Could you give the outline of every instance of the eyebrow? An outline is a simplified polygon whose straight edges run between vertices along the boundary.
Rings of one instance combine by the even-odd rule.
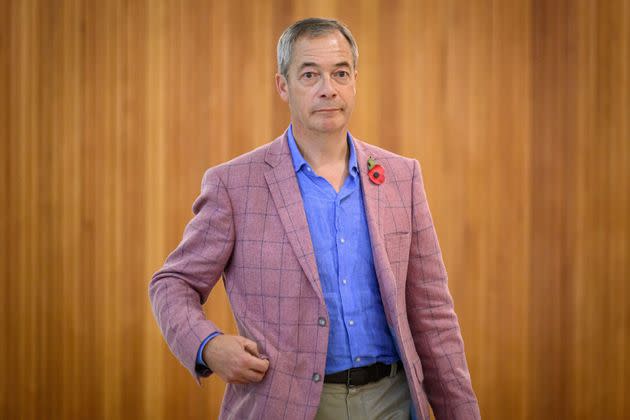
[[[303,68],[308,67],[320,67],[317,63],[311,62],[304,62],[299,66],[298,71],[299,73]],[[335,64],[334,67],[344,67],[351,68],[350,64],[346,61],[342,61]]]

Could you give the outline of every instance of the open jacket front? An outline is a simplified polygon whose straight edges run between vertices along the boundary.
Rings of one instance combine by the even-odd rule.
[[[263,382],[244,385],[227,384],[221,411],[221,418],[313,419],[317,412],[323,385],[330,322],[319,325],[319,317],[328,318],[305,212],[285,133],[275,140],[235,159],[207,170],[203,177],[201,193],[193,205],[194,217],[186,227],[182,241],[154,275],[149,287],[154,313],[171,351],[200,383],[194,365],[201,340],[219,328],[203,314],[202,306],[221,274],[240,334],[254,341],[271,362]],[[458,321],[447,285],[447,276],[429,209],[418,162],[354,139],[376,272],[386,317],[403,362],[417,418],[428,419],[430,402],[437,419],[480,419],[478,404],[471,383]],[[386,180],[381,186],[370,182],[367,173],[367,159],[371,156],[385,168]]]

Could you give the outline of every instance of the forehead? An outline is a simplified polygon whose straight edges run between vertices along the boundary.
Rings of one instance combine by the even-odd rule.
[[[293,57],[291,67],[295,68],[299,68],[302,63],[309,62],[314,63],[323,67],[330,66],[340,62],[346,61],[352,65],[352,53],[350,45],[346,39],[339,31],[335,31],[327,34],[315,37],[304,36],[299,38],[294,45],[292,53]]]

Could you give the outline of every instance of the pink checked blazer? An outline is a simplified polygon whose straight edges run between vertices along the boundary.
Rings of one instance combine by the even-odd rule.
[[[320,327],[318,318],[328,318],[304,208],[285,133],[275,140],[235,159],[207,170],[203,177],[200,194],[193,204],[194,216],[186,227],[182,240],[150,282],[149,293],[155,317],[172,352],[200,383],[194,367],[200,341],[219,328],[204,316],[202,307],[215,284],[222,276],[240,334],[256,342],[261,352],[269,357],[270,366],[262,382],[248,385],[227,385],[221,409],[221,418],[314,419],[322,391],[330,322]],[[387,320],[400,352],[417,416],[429,420],[429,401],[438,419],[480,419],[477,400],[472,387],[458,321],[447,285],[447,275],[426,198],[420,167],[416,160],[405,158],[355,139],[355,144],[376,271]],[[371,155],[383,166],[386,178],[382,185],[372,184],[367,175],[367,160]]]

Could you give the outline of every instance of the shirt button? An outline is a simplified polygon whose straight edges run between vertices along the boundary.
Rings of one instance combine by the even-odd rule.
[[[310,167],[307,167],[307,171],[311,172],[312,171]]]
[[[348,324],[352,326],[353,324],[354,326],[354,320],[349,320]]]
[[[324,326],[326,325],[326,321],[325,318],[321,317],[318,319],[318,323],[320,326]]]
[[[361,361],[361,357],[356,357],[355,360],[356,362],[360,362]]]
[[[342,244],[345,243],[345,239],[343,238],[341,238],[340,241]]]
[[[342,279],[342,284],[345,284],[343,285],[347,284],[347,279]]]
[[[312,380],[315,382],[319,382],[321,378],[320,374],[316,373],[314,373],[312,377]]]

